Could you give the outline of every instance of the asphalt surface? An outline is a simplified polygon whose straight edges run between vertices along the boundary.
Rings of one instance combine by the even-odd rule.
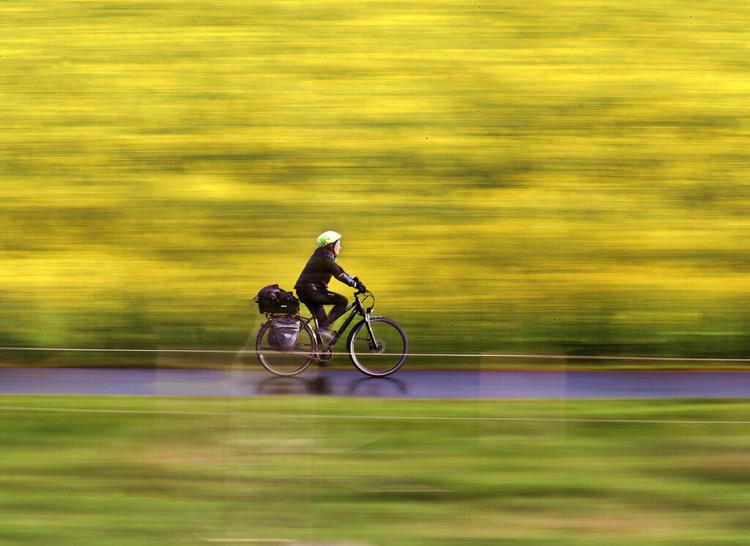
[[[354,370],[310,369],[297,378],[280,378],[263,371],[234,371],[159,369],[1,368],[0,373],[0,394],[158,395],[171,396],[211,396],[318,395],[415,398],[518,398],[535,399],[582,398],[750,398],[750,372],[639,372],[621,371],[599,372],[574,371],[562,372],[484,371],[425,371],[403,370],[389,378],[369,378]]]

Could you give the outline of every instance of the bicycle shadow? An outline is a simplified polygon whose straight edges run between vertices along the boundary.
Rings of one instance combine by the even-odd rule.
[[[382,378],[368,377],[359,377],[342,381],[338,378],[334,380],[322,374],[313,378],[291,377],[269,377],[257,382],[256,393],[260,395],[302,395],[341,396],[382,397],[404,397],[409,395],[408,385],[400,379],[389,377]]]

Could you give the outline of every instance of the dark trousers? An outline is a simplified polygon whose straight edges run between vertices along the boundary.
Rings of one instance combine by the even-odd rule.
[[[340,294],[332,292],[328,290],[317,289],[311,288],[298,289],[297,293],[301,301],[304,303],[311,313],[317,320],[318,324],[321,329],[326,329],[332,324],[344,313],[348,303],[347,298]],[[333,305],[333,308],[327,316],[324,305]]]

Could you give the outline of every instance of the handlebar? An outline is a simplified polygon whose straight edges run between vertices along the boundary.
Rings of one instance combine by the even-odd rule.
[[[365,301],[368,297],[372,299],[372,305],[366,309],[367,314],[371,313],[375,306],[375,298],[371,291],[367,290],[361,291],[357,290],[354,294],[355,298],[361,303]],[[364,295],[360,302],[359,295]]]

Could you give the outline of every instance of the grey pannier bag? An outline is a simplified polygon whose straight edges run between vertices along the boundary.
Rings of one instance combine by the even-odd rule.
[[[293,351],[296,345],[301,327],[301,321],[293,316],[280,316],[270,318],[270,326],[268,336],[269,342],[274,349],[282,351]]]

